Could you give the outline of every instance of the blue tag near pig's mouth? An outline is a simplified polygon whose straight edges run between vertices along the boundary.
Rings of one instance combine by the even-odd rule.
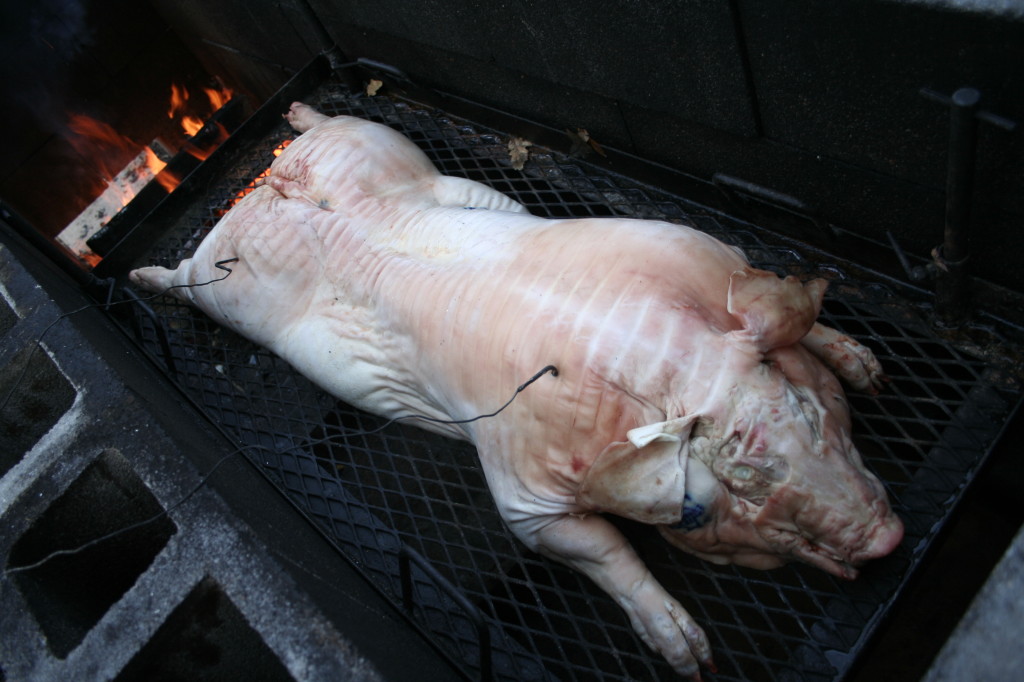
[[[670,525],[669,528],[676,530],[692,531],[701,527],[707,523],[709,516],[705,506],[695,501],[689,493],[685,493],[682,507],[681,518],[679,522]]]

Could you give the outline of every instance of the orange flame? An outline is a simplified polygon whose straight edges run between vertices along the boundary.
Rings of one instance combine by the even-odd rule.
[[[172,84],[171,88],[170,107],[167,114],[172,119],[180,115],[182,128],[187,136],[193,137],[203,128],[204,122],[202,118],[196,115],[184,114],[190,95],[189,91],[183,86]],[[229,88],[223,86],[219,88],[205,88],[204,90],[211,108],[211,113],[216,111],[225,105],[233,95],[233,91]]]
[[[128,204],[134,198],[136,191],[131,185],[115,181],[141,153],[145,153],[144,167],[153,175],[157,177],[167,164],[158,158],[154,151],[148,146],[143,147],[115,130],[111,125],[82,114],[70,114],[67,127],[74,134],[69,140],[74,149],[83,157],[95,164],[97,172],[93,192],[94,196],[111,190],[116,193],[118,202],[123,206]],[[142,170],[142,166],[132,169],[133,174]]]
[[[196,158],[201,161],[205,161],[216,148],[229,137],[227,129],[219,122],[214,123],[217,129],[217,135],[215,139],[210,141],[209,136],[206,137],[207,145],[203,147],[198,146],[189,140],[182,149]]]
[[[124,165],[124,161],[133,157],[138,153],[140,147],[129,138],[119,133],[106,123],[82,114],[70,114],[67,127],[74,134],[69,137],[69,142],[78,153],[98,165],[103,184],[118,173]]]
[[[204,123],[200,118],[191,115],[187,115],[182,118],[181,125],[187,136],[191,137],[196,135],[203,127]]]
[[[186,88],[177,86],[175,83],[171,85],[170,107],[168,111],[168,118],[173,119],[176,115],[184,110],[187,104],[189,98],[189,94]]]
[[[147,167],[153,175],[155,180],[169,193],[175,189],[181,182],[181,178],[171,170],[166,168],[166,164],[158,158],[151,148],[146,147],[147,157],[146,163]]]
[[[214,111],[218,110],[230,101],[233,95],[233,91],[229,88],[216,89],[212,88],[206,88],[205,92]]]
[[[138,144],[106,123],[81,114],[70,114],[68,118],[68,140],[90,172],[92,202],[57,238],[89,266],[96,266],[102,259],[88,248],[85,240],[117,213],[119,206],[126,206],[148,182],[155,180],[169,193],[180,184],[181,178],[167,168],[151,147]],[[190,92],[184,87],[172,83],[167,115],[171,120],[179,119],[184,131],[189,138],[194,138],[204,127],[201,107],[189,106]],[[202,161],[229,136],[223,125],[217,123],[217,140],[210,140],[211,135],[204,135],[208,148],[201,148],[191,139],[182,148]],[[224,106],[234,94],[227,87],[204,89],[212,113]]]

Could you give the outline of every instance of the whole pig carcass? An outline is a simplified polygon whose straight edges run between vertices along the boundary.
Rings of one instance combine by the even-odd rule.
[[[693,229],[663,222],[605,218],[556,220],[534,217],[516,202],[476,182],[441,175],[411,141],[385,126],[349,117],[328,118],[297,102],[286,116],[301,135],[274,161],[268,180],[230,210],[190,258],[173,270],[150,266],[131,272],[132,281],[153,292],[225,277],[215,264],[234,258],[231,275],[209,286],[171,290],[223,325],[272,350],[335,397],[383,416],[422,415],[441,420],[462,420],[494,410],[542,366],[558,368],[524,389],[507,409],[492,417],[462,424],[422,423],[425,428],[474,443],[500,514],[518,538],[531,548],[583,572],[621,604],[643,641],[663,655],[679,674],[699,677],[699,662],[712,666],[710,644],[693,618],[656,580],[603,511],[657,526],[669,543],[711,561],[770,569],[797,558],[843,578],[854,578],[858,563],[890,553],[903,537],[879,480],[866,470],[850,439],[850,412],[832,369],[857,389],[876,390],[884,376],[869,349],[816,321],[825,287],[824,281],[801,282],[751,268],[739,251]]]

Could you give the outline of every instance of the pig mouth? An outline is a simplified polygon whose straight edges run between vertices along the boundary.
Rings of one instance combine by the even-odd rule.
[[[790,552],[793,557],[803,562],[825,571],[837,577],[847,580],[854,580],[859,573],[855,566],[836,551],[824,545],[814,544],[798,535],[799,540]]]
[[[857,568],[848,556],[825,543],[811,540],[798,532],[791,530],[757,528],[757,533],[770,548],[770,552],[785,562],[786,559],[797,560],[825,571],[837,577],[847,580],[854,580],[858,574]]]
[[[732,563],[761,570],[776,568],[793,560],[797,560],[825,571],[830,574],[845,580],[854,580],[858,574],[855,562],[826,544],[813,542],[797,532],[778,529],[755,529],[756,540],[748,535],[748,541],[742,544],[722,543],[715,542],[712,547],[701,541],[691,533],[679,533],[661,526],[662,535],[676,547],[701,558],[720,564]],[[757,549],[750,547],[751,540]]]
[[[857,542],[843,551],[837,549],[817,539],[812,540],[798,533],[790,531],[776,531],[773,537],[764,537],[768,542],[785,551],[792,557],[843,579],[852,580],[858,576],[858,567],[868,560],[883,557],[894,551],[903,538],[904,530],[902,522],[896,516],[887,516],[867,525],[868,530],[860,535]]]

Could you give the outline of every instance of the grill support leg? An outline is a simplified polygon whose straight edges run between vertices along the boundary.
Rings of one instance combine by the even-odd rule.
[[[924,96],[947,105],[950,109],[950,128],[947,163],[946,196],[943,243],[933,249],[932,254],[936,275],[935,308],[939,324],[945,327],[958,327],[968,318],[970,312],[967,270],[969,255],[970,221],[974,179],[978,121],[981,120],[1011,132],[1016,123],[979,109],[980,91],[965,86],[955,91],[950,98],[926,89],[921,91]]]

